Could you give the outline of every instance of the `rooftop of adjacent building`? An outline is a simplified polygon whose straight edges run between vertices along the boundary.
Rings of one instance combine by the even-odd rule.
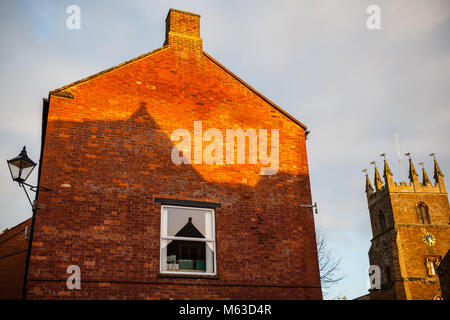
[[[0,233],[0,259],[6,257],[26,251],[28,241],[30,224],[31,224],[31,218],[26,220],[9,229],[8,228],[4,230]]]

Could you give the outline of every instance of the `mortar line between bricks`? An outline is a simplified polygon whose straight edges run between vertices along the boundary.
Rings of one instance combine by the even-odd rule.
[[[320,286],[313,286],[291,285],[269,285],[247,284],[219,284],[203,283],[199,284],[189,283],[164,282],[150,282],[128,281],[116,281],[94,280],[81,280],[82,283],[106,283],[129,284],[146,284],[169,285],[173,285],[196,286],[220,286],[255,287],[269,287],[292,288],[315,288],[320,289]],[[53,282],[65,282],[68,280],[58,279],[28,279],[29,282],[33,281],[40,282],[46,282],[44,281]]]

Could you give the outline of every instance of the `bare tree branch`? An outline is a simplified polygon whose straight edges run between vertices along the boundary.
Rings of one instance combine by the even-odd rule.
[[[340,274],[341,269],[340,268],[341,258],[334,258],[328,248],[327,242],[324,234],[320,227],[316,231],[316,237],[318,258],[319,264],[320,278],[322,287],[323,295],[325,296],[329,293],[329,289],[345,278],[345,275]]]

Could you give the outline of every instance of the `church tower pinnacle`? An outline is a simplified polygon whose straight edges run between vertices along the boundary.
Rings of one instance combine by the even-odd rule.
[[[365,170],[361,170],[365,173],[366,178],[366,182],[365,191],[367,195],[370,195],[374,193],[374,189],[369,178],[368,174],[367,169],[363,169]]]
[[[414,188],[414,190],[417,190],[419,187],[418,174],[414,166],[411,155],[410,153],[406,153],[405,155],[409,157],[409,173],[408,178],[409,176],[410,183]]]
[[[444,176],[437,162],[436,158],[435,153],[431,153],[430,156],[434,158],[434,173],[433,177],[436,185],[439,185],[440,191],[445,193],[446,191],[445,185],[444,182]]]
[[[413,164],[411,154],[409,153],[404,154],[409,157],[409,176],[408,176],[411,183],[417,182],[417,179],[418,175]]]
[[[375,161],[372,161],[371,164],[374,165],[375,172],[374,179],[375,190],[378,191],[382,189],[383,185],[383,183],[380,175],[377,168],[376,163]]]
[[[386,154],[384,153],[383,152],[380,156],[384,158],[384,164],[383,175],[385,182],[385,186],[391,187],[391,186],[393,183],[393,174],[390,169],[386,158]]]
[[[425,186],[431,185],[431,183],[425,169],[423,162],[421,162],[418,164],[422,166],[422,175],[423,177],[422,184]]]

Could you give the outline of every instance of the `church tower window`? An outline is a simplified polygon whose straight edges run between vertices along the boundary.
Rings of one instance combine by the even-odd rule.
[[[421,202],[416,206],[416,211],[418,222],[421,224],[429,224],[431,223],[429,213],[428,207],[425,203]]]

